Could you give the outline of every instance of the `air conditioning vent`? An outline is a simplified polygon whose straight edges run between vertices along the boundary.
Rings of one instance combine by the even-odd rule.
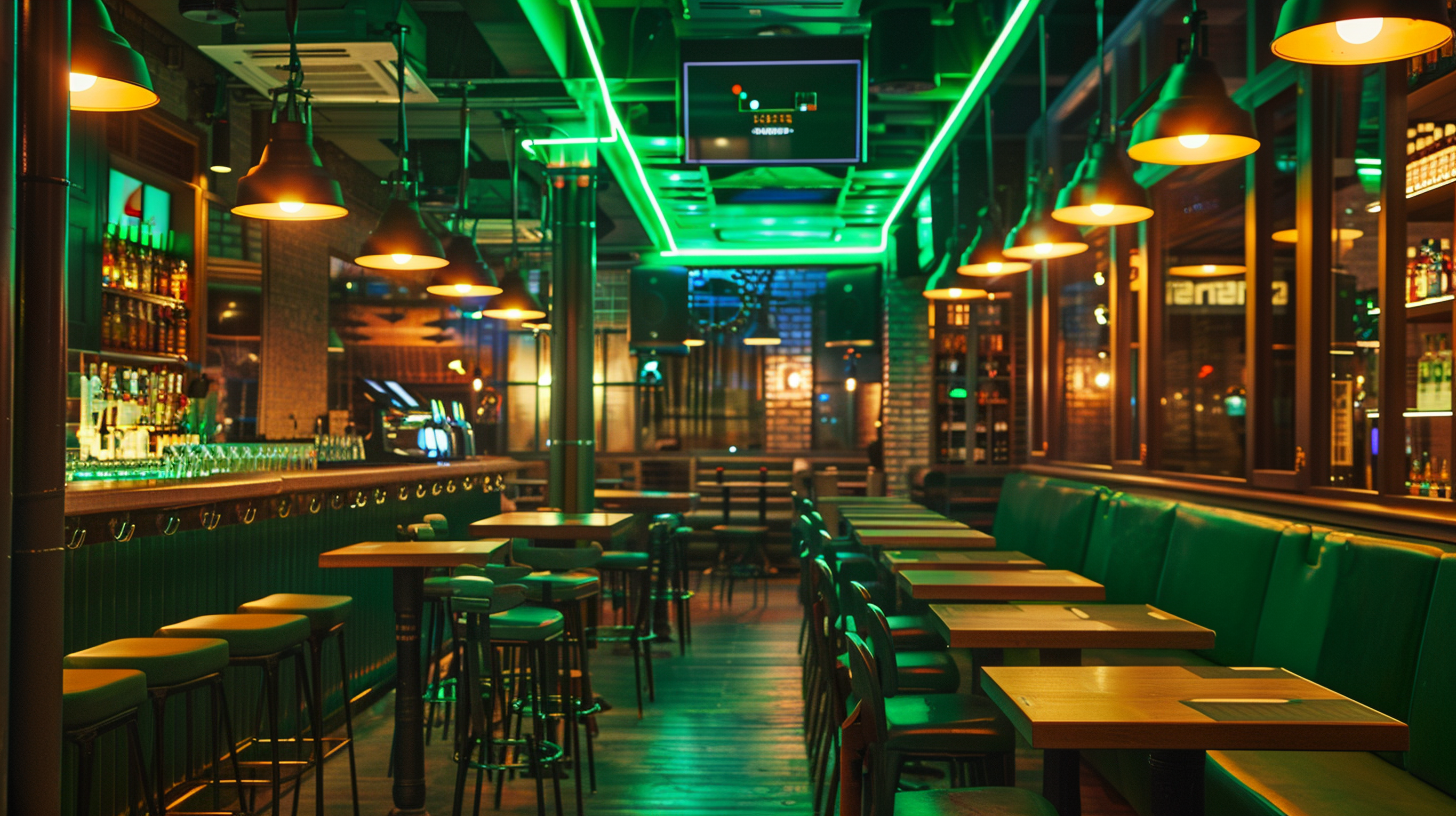
[[[339,104],[392,103],[396,101],[395,47],[387,42],[359,42],[353,43],[304,44],[299,47],[306,85],[317,104]],[[226,44],[200,46],[205,53],[256,90],[266,95],[287,80],[288,44]],[[428,87],[417,70],[407,63],[405,102],[412,104],[436,103],[438,99]]]

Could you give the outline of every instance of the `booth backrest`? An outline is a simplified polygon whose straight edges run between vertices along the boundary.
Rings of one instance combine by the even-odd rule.
[[[1155,605],[1162,609],[1217,631],[1216,647],[1203,653],[1207,658],[1226,665],[1250,664],[1274,552],[1286,522],[1232,511],[1186,505],[1178,506]]]
[[[1313,530],[1308,525],[1294,524],[1282,531],[1273,560],[1251,662],[1256,665],[1268,665],[1281,667],[1313,679],[1318,668],[1321,645],[1327,628],[1330,608],[1337,588],[1341,559],[1345,550],[1345,538],[1323,529]]]
[[[1452,796],[1456,796],[1456,693],[1452,693],[1456,686],[1456,556],[1447,555],[1441,559],[1431,597],[1410,704],[1410,749],[1407,755],[1407,768],[1411,773]]]
[[[1046,563],[1049,568],[1079,570],[1083,564],[1089,529],[1099,500],[1108,491],[1089,484],[1058,479],[1046,479],[1039,481],[1022,481],[1020,473],[1007,477],[993,527],[998,549],[1019,550]],[[1003,505],[1010,512],[1002,513]],[[1034,480],[1041,477],[1023,477]]]
[[[1155,597],[1175,516],[1176,503],[1118,492],[1104,497],[1095,508],[1081,574],[1104,585],[1108,603],[1148,603]]]

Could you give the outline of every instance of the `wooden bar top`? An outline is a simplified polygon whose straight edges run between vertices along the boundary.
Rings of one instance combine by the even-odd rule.
[[[697,508],[701,495],[696,492],[645,491],[597,488],[594,494],[597,503],[602,509],[636,513],[687,513]]]
[[[1102,601],[1106,591],[1101,584],[1066,570],[925,571],[903,571],[897,574],[898,585],[912,598],[929,601]]]
[[[882,551],[880,558],[882,564],[893,573],[909,570],[935,570],[974,571],[1009,569],[1043,569],[1046,565],[1042,562],[1018,551],[989,550],[929,550],[908,549]]]
[[[985,667],[983,689],[1035,749],[1058,749],[1405,751],[1409,742],[1407,725],[1283,669],[1262,668],[1153,666],[1037,667]]]
[[[475,477],[514,472],[528,465],[505,457],[476,457],[471,459],[446,462],[330,468],[313,471],[284,471],[222,475],[197,479],[167,479],[112,482],[73,482],[66,486],[66,516],[73,516],[190,506],[301,493],[372,488],[397,484],[454,478]]]
[[[427,568],[434,567],[449,568],[464,564],[484,565],[492,554],[509,544],[508,538],[466,541],[445,541],[363,542],[319,554],[319,564],[321,568],[369,567],[410,567]]]
[[[955,529],[881,529],[862,524],[853,530],[853,535],[863,546],[873,546],[922,549],[995,549],[995,538],[974,529],[959,530]]]
[[[1211,649],[1215,643],[1215,633],[1211,630],[1150,606],[1125,604],[1073,606],[1054,604],[931,604],[934,625],[951,648],[1076,649]]]

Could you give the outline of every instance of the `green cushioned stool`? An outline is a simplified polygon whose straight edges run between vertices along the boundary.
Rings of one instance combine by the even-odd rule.
[[[227,641],[214,638],[176,638],[156,637],[118,639],[68,655],[64,660],[65,669],[96,669],[131,670],[144,672],[146,691],[152,703],[155,793],[165,812],[169,793],[169,777],[166,769],[167,703],[174,695],[182,695],[190,710],[190,693],[204,687],[208,690],[212,725],[209,757],[220,757],[219,743],[236,746],[221,671],[229,665],[230,655]],[[172,789],[188,790],[197,779],[190,751],[182,778]],[[243,790],[235,752],[229,750],[227,754],[232,764],[232,775],[241,802]],[[214,762],[211,780],[215,794],[221,783],[220,762]],[[192,721],[189,713],[187,720],[189,729]],[[186,736],[190,745],[191,732]]]
[[[343,703],[345,733],[343,737],[319,736],[324,746],[323,760],[341,750],[347,749],[352,799],[355,816],[359,813],[357,770],[352,722],[350,670],[346,657],[345,640],[345,624],[352,609],[353,597],[344,595],[277,593],[238,606],[238,613],[253,615],[288,614],[307,617],[310,627],[308,640],[313,686],[314,718],[310,725],[316,734],[322,735],[325,694],[323,683],[323,654],[325,641],[335,638],[337,646],[340,676],[339,689]],[[323,790],[323,761],[315,775],[316,795],[321,801]]]
[[[324,753],[321,729],[315,728],[313,736],[313,752],[306,761],[297,757],[289,764],[295,771],[284,780],[280,745],[284,742],[279,732],[281,697],[280,673],[283,660],[292,657],[295,673],[304,691],[300,701],[306,709],[306,719],[300,718],[292,742],[296,749],[302,745],[301,727],[303,722],[316,723],[318,701],[314,699],[303,647],[312,633],[309,618],[303,615],[268,613],[264,614],[225,614],[205,615],[162,627],[157,632],[157,636],[173,638],[217,638],[228,642],[230,655],[229,665],[234,668],[256,668],[261,670],[266,701],[267,740],[254,737],[254,742],[267,742],[269,749],[269,778],[266,782],[244,781],[248,785],[262,784],[269,786],[275,809],[280,807],[284,781],[299,782],[304,773],[320,764]],[[323,816],[322,789],[316,791],[316,815]],[[295,807],[299,788],[294,785]],[[261,763],[241,762],[244,767]]]
[[[651,559],[649,553],[632,551],[608,551],[603,553],[602,557],[599,563],[599,568],[603,570],[611,569],[624,570],[640,569],[649,566]]]
[[[63,673],[63,726],[66,739],[77,746],[79,753],[77,767],[76,812],[79,816],[93,816],[96,807],[93,802],[94,744],[99,736],[117,729],[125,729],[132,768],[129,782],[140,787],[147,814],[157,813],[156,805],[144,763],[137,726],[137,710],[147,699],[147,679],[141,671],[123,669],[65,669]]]

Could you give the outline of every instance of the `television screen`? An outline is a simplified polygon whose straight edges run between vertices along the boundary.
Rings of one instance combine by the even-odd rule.
[[[687,163],[778,165],[853,164],[862,160],[864,84],[863,40],[859,38],[811,38],[821,42],[796,38],[756,38],[748,40],[684,41],[681,82],[684,137]]]

